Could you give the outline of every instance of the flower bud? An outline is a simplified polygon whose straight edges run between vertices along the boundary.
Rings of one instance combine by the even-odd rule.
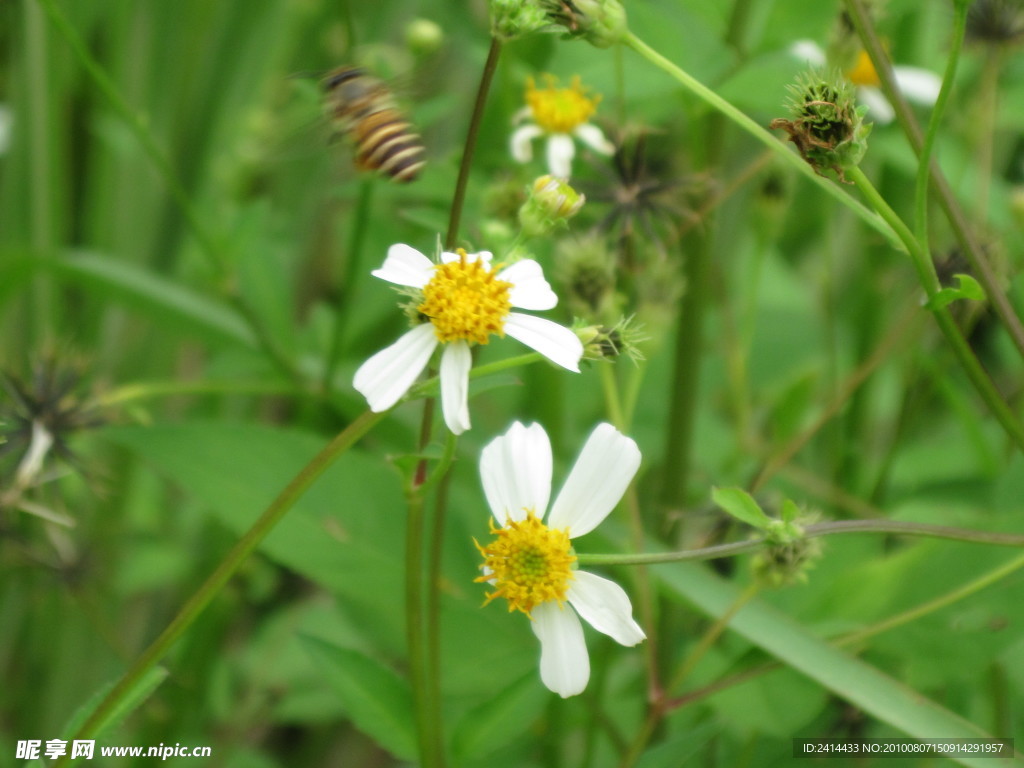
[[[798,521],[773,519],[764,531],[765,539],[765,547],[752,558],[751,565],[756,579],[766,586],[777,587],[806,582],[808,578],[807,574],[821,554],[820,540],[805,537],[803,526]]]
[[[844,169],[857,166],[866,151],[866,139],[872,126],[862,120],[868,107],[856,105],[853,87],[836,72],[826,74],[811,72],[802,77],[796,84],[789,87],[791,95],[789,105],[793,120],[778,118],[772,121],[769,127],[773,129],[784,128],[804,159],[821,175],[825,169],[832,169],[845,182]]]
[[[405,43],[412,53],[418,56],[425,56],[435,52],[442,44],[444,40],[444,33],[440,25],[430,19],[418,18],[407,24],[405,31]]]
[[[545,11],[536,0],[489,0],[492,35],[502,40],[510,40],[541,29],[549,23]]]
[[[535,181],[526,201],[519,210],[519,219],[525,233],[530,236],[540,235],[565,222],[580,210],[585,200],[585,196],[577,192],[565,181],[546,174]]]
[[[541,0],[547,10],[549,19],[568,30],[568,36],[586,39],[596,47],[607,48],[624,39],[628,32],[626,13],[619,0]]]

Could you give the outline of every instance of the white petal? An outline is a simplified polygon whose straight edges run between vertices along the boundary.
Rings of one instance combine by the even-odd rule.
[[[645,633],[632,617],[632,607],[628,596],[624,590],[616,583],[585,571],[575,571],[566,597],[582,618],[599,631],[611,637],[623,646],[633,646],[645,639]]]
[[[372,272],[374,276],[389,282],[400,285],[421,288],[427,284],[433,275],[434,265],[425,255],[410,246],[403,244],[395,244],[389,248],[386,259],[381,268]]]
[[[463,339],[447,344],[441,356],[440,367],[440,381],[442,410],[446,424],[453,434],[458,435],[470,428],[470,418],[468,408],[469,373],[472,362],[472,354],[469,346]]]
[[[492,440],[482,451],[480,465],[481,479],[489,506],[499,525],[504,526],[509,520],[518,521],[526,518],[526,510],[533,510],[538,517],[543,517],[548,505],[551,491],[552,457],[550,442],[544,429],[537,423],[526,426],[516,421],[505,434]]]
[[[826,56],[824,51],[818,44],[811,40],[805,39],[795,41],[789,48],[788,52],[795,58],[801,61],[810,67],[823,67],[826,63]]]
[[[542,268],[539,263],[531,259],[523,259],[502,270],[497,276],[502,280],[513,283],[510,293],[511,306],[531,310],[546,310],[557,306],[557,297],[544,277]]]
[[[938,97],[941,87],[941,78],[936,74],[928,70],[915,67],[903,66],[895,66],[894,71],[895,79],[901,91],[909,101],[926,106],[934,105]]]
[[[616,146],[606,139],[602,131],[597,126],[587,123],[583,123],[574,130],[574,135],[596,152],[606,155],[610,155],[614,153]]]
[[[565,327],[546,319],[517,313],[510,313],[504,320],[504,332],[542,354],[557,364],[571,371],[579,372],[579,361],[583,353],[583,345],[574,332]]]
[[[618,503],[639,467],[641,456],[636,443],[609,424],[603,423],[596,427],[586,442],[553,506],[547,522],[550,527],[559,529],[568,527],[571,538],[578,537],[596,528]]]
[[[565,134],[553,134],[548,138],[546,150],[548,168],[551,174],[562,179],[568,179],[571,173],[571,162],[575,153],[575,147],[571,138]]]
[[[511,137],[511,153],[514,159],[520,163],[525,163],[530,161],[533,155],[531,141],[544,133],[539,126],[532,124],[527,124],[515,130]]]
[[[893,108],[885,97],[881,90],[875,87],[867,86],[862,86],[857,89],[859,101],[868,106],[870,118],[880,124],[888,124],[894,119],[895,113]]]
[[[396,403],[408,390],[427,364],[433,351],[438,343],[431,324],[427,323],[415,327],[406,333],[390,346],[370,357],[356,372],[353,384],[356,390],[365,396],[372,411],[377,412],[386,410]]]
[[[466,263],[473,263],[479,260],[483,262],[489,266],[493,258],[492,252],[486,251],[482,251],[475,253],[466,253]],[[441,263],[448,263],[458,261],[462,258],[460,254],[444,251],[441,255]]]
[[[589,659],[580,622],[574,611],[567,607],[560,607],[558,603],[553,601],[536,606],[531,613],[531,627],[541,643],[541,653],[540,670],[541,678],[546,687],[564,698],[582,693],[588,683],[590,671]]]

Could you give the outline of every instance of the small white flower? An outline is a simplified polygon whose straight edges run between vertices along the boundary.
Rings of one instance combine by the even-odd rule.
[[[494,586],[487,599],[507,598],[510,611],[519,610],[530,616],[532,629],[541,643],[540,673],[544,685],[564,698],[583,692],[589,679],[589,660],[579,616],[624,646],[633,646],[645,639],[645,633],[633,619],[630,601],[624,590],[615,583],[591,573],[573,569],[576,559],[570,540],[586,534],[598,526],[616,506],[637,471],[641,456],[636,443],[609,424],[599,424],[589,437],[543,523],[551,494],[552,454],[548,436],[539,424],[527,426],[517,422],[503,435],[493,440],[482,452],[480,470],[486,498],[498,526],[491,522],[491,531],[497,537],[485,547],[476,545],[485,558],[482,576],[476,580]]]
[[[468,379],[472,360],[470,344],[487,344],[491,335],[510,335],[568,370],[578,372],[583,345],[573,331],[546,319],[510,311],[513,307],[530,310],[552,309],[558,302],[538,263],[527,258],[500,269],[491,268],[492,253],[442,252],[440,265],[406,244],[391,245],[385,263],[371,274],[386,281],[422,291],[422,299],[414,309],[428,320],[402,335],[398,341],[369,358],[356,372],[353,386],[366,397],[372,411],[384,411],[396,404],[426,367],[438,344],[444,344],[439,366],[442,410],[447,427],[457,435],[471,427],[468,409]]]
[[[861,50],[853,67],[843,73],[857,87],[859,100],[868,107],[869,113],[876,122],[884,124],[892,122],[896,113],[880,88],[878,76],[866,51]],[[924,106],[932,106],[937,100],[941,86],[941,78],[931,71],[915,67],[898,65],[893,67],[894,76],[899,89],[909,101]],[[798,40],[788,49],[792,55],[813,67],[825,66],[827,56],[817,44],[809,40]]]
[[[587,97],[578,77],[574,78],[569,88],[557,88],[555,77],[547,75],[548,88],[537,89],[532,78],[528,80],[525,97],[528,105],[516,115],[516,123],[531,117],[533,121],[518,128],[511,137],[511,152],[516,161],[523,163],[532,160],[532,140],[547,135],[546,157],[550,174],[567,180],[571,173],[571,163],[575,153],[573,136],[600,154],[611,155],[616,148],[604,136],[601,130],[587,121],[595,111],[600,97]]]

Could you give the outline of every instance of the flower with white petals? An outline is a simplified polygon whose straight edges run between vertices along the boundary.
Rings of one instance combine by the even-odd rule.
[[[870,116],[877,122],[882,124],[893,122],[895,111],[880,88],[880,80],[866,51],[860,50],[854,64],[843,73],[857,87],[859,100],[868,107]],[[916,67],[897,65],[892,68],[898,88],[908,100],[923,106],[932,106],[936,102],[941,86],[941,78],[931,71]],[[814,68],[826,65],[826,53],[815,43],[809,40],[799,40],[789,48],[791,54]]]
[[[575,569],[576,557],[570,540],[594,530],[616,506],[637,471],[641,457],[636,443],[605,422],[592,431],[558,496],[547,513],[551,493],[552,453],[548,436],[539,424],[527,426],[517,422],[503,435],[493,440],[482,452],[480,469],[486,499],[498,525],[491,521],[490,528],[495,537],[487,546],[476,545],[485,559],[478,582],[488,582],[492,587],[486,602],[503,596],[508,602],[510,612],[518,610],[530,616],[533,631],[541,643],[540,674],[544,685],[564,698],[583,692],[589,679],[589,660],[579,616],[624,646],[633,646],[645,639],[644,632],[632,617],[632,607],[626,592],[615,583],[591,573]]]
[[[598,127],[587,122],[596,110],[600,97],[588,97],[577,76],[568,88],[559,88],[555,77],[547,75],[547,88],[537,89],[533,78],[528,79],[525,97],[528,106],[517,114],[516,123],[531,117],[532,121],[516,129],[511,138],[511,151],[515,160],[523,164],[532,159],[532,141],[541,136],[547,136],[546,155],[550,174],[567,180],[571,172],[571,163],[575,153],[574,136],[599,154],[612,155],[615,149]]]
[[[513,307],[530,310],[552,309],[558,302],[538,263],[527,258],[506,266],[491,266],[491,252],[468,254],[464,251],[442,253],[439,265],[407,244],[391,245],[383,266],[371,274],[385,281],[416,290],[411,313],[422,320],[393,344],[369,358],[356,372],[353,386],[366,397],[372,412],[384,411],[396,404],[426,367],[439,343],[444,346],[439,365],[442,410],[447,427],[457,435],[469,428],[468,389],[472,344],[487,344],[492,336],[512,336],[566,369],[578,372],[583,345],[573,331],[546,319],[510,311]]]

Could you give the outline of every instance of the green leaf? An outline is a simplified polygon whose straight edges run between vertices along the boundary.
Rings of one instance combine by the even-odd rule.
[[[865,712],[914,738],[992,738],[983,729],[934,702],[873,666],[826,643],[793,619],[770,605],[755,599],[745,604],[729,623],[728,627],[783,663],[805,675]],[[669,590],[690,602],[710,617],[725,615],[739,598],[741,588],[715,575],[704,566],[691,563],[680,563],[657,570]],[[996,760],[964,754],[954,759],[962,765],[983,768],[1024,764],[1020,759]]]
[[[49,263],[58,275],[93,287],[108,294],[116,296],[145,315],[169,317],[178,325],[182,324],[205,336],[251,347],[257,344],[252,332],[239,315],[225,306],[173,280],[125,261],[85,252],[76,252]]]
[[[954,275],[959,284],[957,288],[947,287],[940,290],[929,300],[927,306],[934,310],[938,310],[959,299],[966,299],[980,301],[985,300],[985,292],[981,285],[971,275],[959,273]]]
[[[780,513],[780,517],[784,523],[791,523],[796,520],[800,513],[799,507],[790,499],[786,499],[783,503]]]
[[[765,530],[772,521],[763,511],[750,494],[738,487],[712,488],[712,501],[729,514],[741,521],[757,529]]]
[[[522,736],[527,724],[532,723],[542,709],[547,693],[539,682],[537,671],[532,671],[507,688],[495,692],[492,698],[481,706],[469,711],[456,728],[453,741],[453,748],[457,762],[483,757],[494,753]],[[522,724],[512,728],[511,724]]]
[[[304,641],[323,671],[324,676],[340,697],[356,727],[372,738],[381,746],[400,759],[414,759],[417,754],[411,692],[407,683],[388,667],[362,653],[334,645],[319,639],[306,636]]]
[[[122,696],[118,704],[89,734],[89,738],[98,738],[110,729],[118,724],[146,701],[155,690],[168,676],[168,671],[161,667],[152,667],[132,687],[126,695]],[[103,686],[75,711],[62,732],[64,738],[70,740],[88,719],[115,685],[118,681],[113,681]]]

